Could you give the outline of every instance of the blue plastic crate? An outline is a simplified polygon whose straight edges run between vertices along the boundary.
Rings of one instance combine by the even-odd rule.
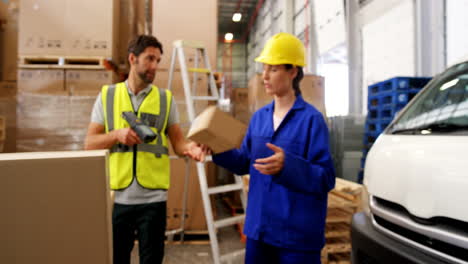
[[[379,118],[378,113],[378,111],[379,113],[378,108],[374,109],[368,109],[368,113],[367,118],[371,119],[375,119]]]
[[[389,124],[391,122],[385,123],[381,123],[378,122],[374,123],[366,123],[365,128],[365,133],[370,133],[374,132],[379,134],[382,133]]]
[[[431,79],[432,78],[422,77],[395,77],[388,80],[381,82],[381,84],[379,92],[392,91],[404,90],[419,89],[423,88]]]
[[[372,95],[374,96],[369,96],[368,99],[368,109],[377,109],[379,107],[380,101],[380,96],[378,95]]]
[[[377,84],[369,85],[368,88],[368,96],[371,96],[376,95],[380,92],[381,88],[381,83],[375,83]]]
[[[365,166],[366,157],[362,157],[364,158],[361,158],[361,168],[364,168]]]
[[[411,89],[413,90],[405,91],[397,91],[385,92],[379,95],[379,104],[380,106],[393,105],[400,105],[404,106],[421,90],[417,89]]]
[[[379,109],[378,110],[378,117],[381,119],[393,119],[398,111],[399,111],[405,106],[403,105],[387,105],[385,106],[384,106]]]
[[[381,133],[375,132],[365,132],[364,135],[363,143],[365,148],[370,148],[375,141],[379,135]]]
[[[358,173],[357,182],[360,184],[364,183],[363,182],[364,175],[364,171],[362,170],[361,169]]]

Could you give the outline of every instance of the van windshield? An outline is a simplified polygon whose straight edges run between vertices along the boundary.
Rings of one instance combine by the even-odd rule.
[[[392,126],[387,131],[392,134],[426,134],[457,133],[468,134],[468,63],[463,63],[454,66],[444,72],[435,78],[423,92],[411,104]]]

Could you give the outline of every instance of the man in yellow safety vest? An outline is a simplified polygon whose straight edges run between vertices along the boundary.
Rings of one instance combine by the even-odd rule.
[[[111,189],[115,190],[115,199],[112,217],[113,225],[113,252],[114,263],[130,263],[130,257],[135,238],[139,241],[140,263],[162,263],[164,252],[164,245],[166,222],[166,209],[167,191],[170,179],[170,165],[168,153],[169,140],[176,154],[188,156],[196,160],[204,160],[204,153],[202,147],[184,138],[179,124],[177,108],[172,94],[169,90],[161,89],[152,84],[163,52],[162,44],[153,36],[141,35],[129,43],[128,52],[128,59],[130,66],[129,78],[124,82],[103,86],[101,92],[95,102],[85,144],[85,149],[110,149],[110,181]],[[134,114],[156,134],[156,138],[150,142],[143,142],[136,133],[122,117],[123,112]]]

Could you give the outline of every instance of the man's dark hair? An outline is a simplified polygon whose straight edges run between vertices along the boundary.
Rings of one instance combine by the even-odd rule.
[[[130,41],[128,48],[128,54],[132,53],[137,56],[138,56],[148,47],[153,47],[158,48],[161,52],[162,55],[163,53],[163,48],[161,42],[158,41],[154,36],[148,35],[140,35]]]
[[[296,76],[293,80],[293,87],[296,96],[301,95],[300,84],[300,83],[304,76],[303,68],[298,66],[297,67],[298,71]],[[291,64],[286,64],[285,67],[288,70],[293,68],[294,66]]]

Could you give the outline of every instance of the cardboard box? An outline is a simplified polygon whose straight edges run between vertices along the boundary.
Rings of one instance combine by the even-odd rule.
[[[167,230],[177,229],[181,227],[182,210],[186,168],[186,163],[184,159],[173,159],[171,162],[171,185],[168,191],[167,214]],[[197,170],[194,162],[191,161],[190,164],[188,186],[185,225],[185,230],[196,231],[207,230],[206,221],[199,183]],[[208,163],[205,167],[207,170],[207,178],[208,186],[214,186],[216,179],[216,166],[212,163]],[[214,206],[214,199],[212,199],[212,203]],[[216,214],[214,211],[213,213],[214,217]]]
[[[118,57],[118,47],[119,41],[118,37],[120,16],[119,18],[120,0],[104,0],[99,1],[91,0],[66,0],[66,8],[65,20],[66,26],[65,48],[68,56],[100,56],[117,59]]]
[[[171,56],[173,48],[173,42],[177,40],[183,40],[200,41],[204,43],[210,62],[213,71],[216,65],[218,38],[217,34],[218,30],[218,0],[193,1],[179,0],[153,0],[152,13],[153,21],[152,25],[153,29],[153,34],[162,42],[164,54],[159,68],[170,69]],[[187,49],[186,53],[187,63],[193,67],[194,61],[194,54],[193,49]],[[177,30],[173,27],[177,23]],[[202,10],[198,13],[196,10]]]
[[[95,263],[112,263],[112,243],[111,204],[109,196],[108,175],[108,151],[95,151],[0,154],[0,178],[3,189],[0,193],[2,217],[0,219],[0,263],[14,263],[18,264],[35,263],[41,264],[50,263],[67,263],[72,264]]]
[[[46,1],[26,0],[21,0],[20,4],[19,25],[19,55],[24,56],[31,55],[54,56],[78,56],[82,57],[97,56],[109,58],[116,58],[118,51],[117,47],[118,43],[119,1],[115,0],[96,1],[92,0],[83,0],[79,1],[71,0],[50,0]]]
[[[101,90],[102,86],[112,84],[117,82],[117,78],[116,74],[110,71],[102,70],[66,70],[66,83],[65,81],[66,88],[69,92],[70,95],[89,96],[97,96]]]
[[[25,93],[18,95],[18,114],[17,137],[17,150],[22,152],[39,151],[52,151],[79,150],[83,149],[84,141],[89,123],[93,105],[96,99],[94,96],[71,96],[49,95]]]
[[[185,95],[183,83],[181,74],[179,69],[174,71],[173,76],[171,87],[171,90],[176,99],[181,100],[185,100]],[[197,74],[196,83],[196,94],[202,96],[209,95],[209,85],[208,87],[209,79],[206,74]],[[168,89],[169,71],[168,69],[158,69],[156,76],[153,83],[160,88],[164,88]],[[194,80],[195,76],[189,72],[190,84],[193,92],[194,84]]]
[[[196,142],[204,144],[210,147],[214,153],[220,153],[240,146],[243,140],[246,129],[246,125],[235,119],[231,116],[223,112],[214,106],[210,106],[204,111],[194,120],[187,136],[190,139]]]
[[[19,69],[18,74],[18,93],[28,93],[54,95],[68,95],[69,92],[66,90],[65,83],[65,71],[62,69]]]
[[[248,100],[249,98],[249,92],[248,88],[236,88],[232,89],[232,100],[233,104],[237,105],[241,105],[247,107],[249,102]]]
[[[300,87],[303,99],[318,109],[323,115],[326,119],[325,98],[324,77],[310,74],[305,74],[303,79],[300,84]],[[272,96],[266,94],[263,84],[262,74],[256,73],[249,81],[248,87],[249,91],[248,99],[249,103],[250,111],[252,113],[269,103],[273,100]]]
[[[249,109],[249,98],[248,96],[249,92],[248,88],[234,88],[232,94],[231,99],[232,97],[233,114],[236,119],[244,123],[244,124],[248,124],[250,120],[252,114]]]

